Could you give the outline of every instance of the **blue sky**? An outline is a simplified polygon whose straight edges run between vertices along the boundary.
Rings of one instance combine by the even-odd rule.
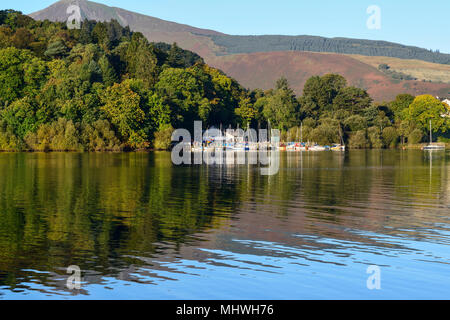
[[[341,0],[258,0],[230,0],[224,1],[212,0],[95,0],[98,2],[157,17],[163,19],[183,23],[202,28],[206,28],[230,34],[259,34],[316,35],[330,37],[344,37],[391,41],[450,53],[450,0],[444,0]],[[17,0],[10,2],[3,0],[1,7],[13,5],[15,10],[20,10],[25,13],[30,13],[44,8],[55,2],[54,0]],[[381,30],[367,29],[366,23],[369,17],[366,11],[370,5],[378,5],[381,10]]]

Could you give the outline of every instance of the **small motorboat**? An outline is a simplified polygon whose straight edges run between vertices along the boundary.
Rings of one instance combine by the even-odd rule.
[[[429,144],[421,149],[424,151],[444,151],[445,149],[445,144],[441,144],[433,143],[431,144]]]
[[[331,149],[333,151],[345,151],[346,149],[345,145],[337,144],[336,144],[332,146]]]
[[[289,143],[286,147],[286,151],[296,151],[296,144],[294,143]]]
[[[315,145],[309,148],[308,149],[308,150],[313,151],[326,151],[326,147],[325,146]]]
[[[307,151],[308,149],[309,148],[305,145],[307,144],[301,143],[297,143],[295,146],[295,150],[298,151]]]

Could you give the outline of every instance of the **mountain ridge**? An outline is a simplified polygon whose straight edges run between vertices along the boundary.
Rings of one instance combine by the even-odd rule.
[[[393,99],[397,93],[407,92],[413,94],[430,93],[434,95],[445,96],[450,95],[450,72],[444,67],[449,65],[434,63],[433,68],[443,70],[437,79],[448,83],[429,83],[430,78],[425,77],[416,81],[411,80],[399,82],[385,74],[369,63],[364,63],[359,59],[353,58],[350,54],[362,54],[359,50],[349,50],[359,43],[366,44],[367,57],[383,57],[382,52],[368,45],[377,43],[386,47],[392,46],[398,51],[414,49],[444,58],[450,63],[450,55],[431,52],[425,49],[382,41],[354,39],[340,37],[326,38],[315,36],[236,36],[224,34],[213,30],[198,28],[145,15],[85,0],[62,0],[40,11],[30,14],[31,17],[38,20],[65,21],[69,15],[66,11],[69,4],[79,4],[82,17],[89,20],[106,21],[115,19],[123,25],[129,25],[131,30],[141,32],[151,41],[156,42],[177,43],[181,48],[195,52],[204,58],[205,62],[220,69],[251,89],[257,88],[270,89],[268,83],[275,83],[274,75],[279,75],[279,70],[288,70],[285,75],[296,92],[300,94],[307,78],[319,74],[337,72],[350,79],[351,84],[364,88],[377,100],[386,100]],[[404,54],[404,60],[409,59],[409,67],[403,70],[414,70],[421,61],[413,54]],[[327,47],[337,43],[342,52],[325,51]],[[229,61],[239,62],[239,69]],[[329,66],[325,72],[321,65]],[[400,92],[394,92],[391,88],[397,88]],[[359,74],[355,74],[354,68],[359,70]],[[321,45],[325,49],[319,51]],[[257,65],[251,60],[256,59]],[[252,41],[257,44],[252,47]],[[316,59],[306,59],[312,56]],[[273,64],[277,60],[278,66]],[[280,59],[282,55],[286,60]],[[259,86],[263,82],[265,86]]]
[[[149,33],[162,32],[188,32],[195,36],[206,36],[221,50],[213,53],[220,55],[260,52],[285,51],[297,51],[328,52],[346,54],[359,54],[371,56],[380,56],[395,57],[405,59],[416,59],[435,63],[450,64],[450,54],[436,52],[416,46],[410,46],[382,40],[372,40],[341,37],[326,37],[307,35],[229,35],[214,30],[197,28],[187,25],[165,20],[115,7],[110,7],[106,5],[86,0],[61,0],[45,9],[29,14],[33,18],[39,20],[63,21],[67,20],[68,15],[66,11],[68,5],[77,4],[80,8],[82,19],[101,21],[108,21],[115,19],[124,26],[128,25],[136,31]]]

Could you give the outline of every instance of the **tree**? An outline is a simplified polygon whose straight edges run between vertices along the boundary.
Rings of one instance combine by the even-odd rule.
[[[172,134],[174,130],[174,128],[170,125],[168,125],[155,132],[154,146],[156,150],[168,150],[170,147],[172,140]]]
[[[405,115],[405,110],[409,108],[409,106],[414,100],[414,96],[413,96],[409,94],[399,94],[401,95],[397,95],[396,99],[389,104],[390,109],[392,110],[394,114],[396,119],[398,119],[403,120]]]
[[[257,118],[258,111],[251,102],[251,98],[247,96],[243,95],[245,96],[242,96],[239,102],[239,107],[235,109],[235,112],[238,117],[240,117],[242,126],[245,128],[251,124],[253,120]]]
[[[125,81],[120,84],[115,84],[111,87],[107,88],[105,94],[102,98],[103,105],[100,110],[104,111],[107,117],[118,130],[121,136],[133,147],[142,147],[147,139],[147,136],[144,129],[145,125],[146,115],[144,111],[141,107],[141,98],[137,93],[132,90],[130,81]]]
[[[19,138],[24,138],[28,132],[35,131],[39,124],[38,120],[35,113],[35,107],[32,102],[30,98],[26,97],[19,100],[16,100],[10,104],[0,113],[1,117]]]
[[[47,49],[44,54],[49,57],[52,58],[60,58],[64,57],[67,53],[68,49],[63,40],[58,40],[54,42],[53,42],[48,45]]]
[[[263,111],[265,117],[269,120],[273,127],[285,131],[297,124],[298,124],[299,104],[292,89],[289,86],[286,79],[283,78],[277,81],[277,88],[273,95],[269,96]]]
[[[24,49],[29,48],[30,44],[32,43],[34,39],[33,35],[28,29],[24,28],[19,28],[19,30],[18,28],[13,36],[12,35],[11,41],[14,46],[19,49]]]
[[[353,87],[346,87],[340,91],[333,101],[334,109],[342,109],[349,110],[352,114],[362,113],[364,109],[369,108],[373,100],[371,98],[368,93],[364,90],[359,88]]]
[[[335,74],[327,74],[322,77],[316,76],[308,79],[305,84],[302,97],[300,100],[305,117],[319,117],[317,116],[327,110],[330,110],[334,100],[346,86],[347,82],[342,76]]]
[[[398,138],[398,134],[395,128],[393,127],[387,127],[383,129],[382,134],[383,141],[385,146],[391,148],[395,147],[397,144]]]
[[[105,55],[103,55],[100,59],[98,64],[101,70],[102,78],[104,84],[108,87],[118,82],[118,78],[116,73],[114,69]]]
[[[366,136],[366,131],[364,130],[360,130],[351,134],[349,141],[349,147],[353,149],[363,149],[367,147],[368,146],[368,142]]]
[[[0,49],[0,102],[11,102],[22,96],[24,87],[24,62],[31,62],[33,56],[28,50],[22,50],[12,47],[4,49]]]
[[[447,112],[447,108],[442,102],[430,95],[423,95],[416,97],[409,107],[408,112],[408,119],[417,123],[420,129],[427,133],[429,129],[429,123],[431,120],[432,126],[432,131],[435,133],[443,133],[447,132],[450,128],[450,123],[449,118],[443,117],[441,116]]]
[[[169,51],[166,59],[166,63],[169,67],[176,68],[181,68],[185,66],[185,64],[183,58],[183,52],[178,46],[176,43],[173,43]]]
[[[339,127],[339,123],[332,119],[322,119],[321,124],[312,131],[310,137],[313,141],[322,145],[330,145],[336,143],[340,141]]]
[[[157,80],[158,67],[157,69],[158,62],[156,56],[154,52],[154,47],[148,43],[148,40],[140,33],[135,33],[132,37],[131,41],[128,45],[125,58],[127,65],[127,70],[130,74],[130,76],[144,81],[145,84],[149,87],[153,86]]]

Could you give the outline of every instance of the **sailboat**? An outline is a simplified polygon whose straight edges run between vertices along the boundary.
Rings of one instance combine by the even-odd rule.
[[[445,144],[433,143],[432,132],[432,123],[430,119],[430,141],[428,145],[422,148],[422,150],[427,151],[441,151],[445,150]]]
[[[301,122],[300,133],[300,143],[299,143],[295,145],[295,150],[298,151],[307,151],[307,147],[306,146],[303,142],[303,125]]]
[[[286,147],[286,150],[292,152],[292,151],[296,151],[296,142],[289,142]],[[296,136],[294,141],[298,141],[298,127],[297,130]]]
[[[342,135],[342,130],[340,126],[339,126],[340,144],[334,144],[331,148],[332,151],[345,151],[346,149]]]

